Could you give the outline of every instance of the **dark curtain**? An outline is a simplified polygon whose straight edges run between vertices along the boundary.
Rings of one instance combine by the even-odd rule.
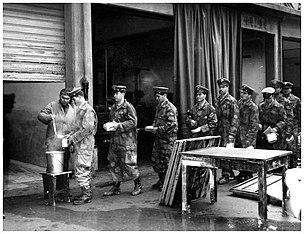
[[[226,77],[231,81],[230,92],[234,96],[239,85],[240,55],[240,18],[237,11],[217,4],[174,4],[175,30],[175,48],[174,52],[175,86],[176,94],[174,98],[175,103],[180,113],[182,125],[186,111],[192,107],[195,103],[194,88],[197,84],[201,84],[209,89],[208,101],[213,104],[218,94],[218,88],[216,82],[217,78]],[[186,127],[181,126],[181,130]]]

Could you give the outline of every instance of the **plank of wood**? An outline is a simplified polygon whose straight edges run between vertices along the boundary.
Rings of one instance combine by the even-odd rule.
[[[168,186],[168,191],[165,200],[165,204],[168,205],[173,192],[174,180],[176,172],[178,168],[179,160],[180,162],[180,157],[179,152],[180,152],[184,149],[185,141],[183,141],[185,140],[181,141],[179,145],[178,144],[177,153],[175,155],[175,160],[173,166],[170,180]]]
[[[161,192],[160,199],[160,205],[164,205],[165,198],[168,188],[167,189],[168,185],[171,175],[172,169],[174,163],[177,150],[178,144],[179,146],[179,141],[176,141],[174,144],[173,148],[169,162],[164,183],[163,188]]]

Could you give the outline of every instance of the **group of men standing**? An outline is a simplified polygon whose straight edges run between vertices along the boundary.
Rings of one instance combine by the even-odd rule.
[[[300,130],[300,99],[291,94],[292,83],[288,82],[273,81],[273,87],[267,87],[261,91],[264,99],[258,106],[253,102],[252,96],[256,91],[247,85],[242,85],[240,91],[240,100],[236,100],[229,92],[230,81],[224,77],[216,81],[219,87],[219,95],[213,106],[206,99],[209,89],[200,85],[195,86],[196,103],[189,112],[185,120],[188,127],[191,131],[193,137],[212,135],[221,135],[221,147],[232,147],[292,150],[294,154],[291,160],[290,167],[295,167],[298,156],[297,141]],[[70,148],[74,148],[76,178],[83,192],[74,198],[75,205],[91,202],[92,196],[91,184],[92,176],[92,162],[94,143],[94,137],[97,127],[97,117],[95,111],[85,100],[81,88],[70,90],[61,90],[59,101],[50,103],[40,112],[38,119],[48,125],[47,136],[47,145],[56,139],[55,133],[51,133],[51,125],[56,118],[56,112],[64,116],[71,115],[71,111],[76,112],[72,123],[65,119],[66,125],[70,127],[63,133],[69,135],[68,140]],[[132,104],[125,99],[125,95],[127,87],[123,85],[113,85],[112,87],[115,103],[110,107],[109,122],[103,125],[104,129],[110,132],[111,137],[108,156],[109,166],[113,181],[113,186],[102,195],[109,196],[120,194],[120,186],[125,173],[134,180],[134,189],[130,195],[137,196],[142,192],[143,186],[137,164],[137,113]],[[167,99],[168,87],[153,87],[154,95],[157,105],[153,123],[144,130],[156,134],[152,151],[153,170],[158,174],[159,179],[151,188],[161,191],[163,186],[172,150],[177,137],[178,125],[178,112],[176,107]],[[233,171],[229,168],[222,168],[222,175],[218,184],[224,184],[235,178]],[[262,133],[267,129],[276,134],[278,140],[274,143],[268,142],[266,136]],[[238,177],[243,180],[252,177],[251,172],[241,171]],[[72,99],[73,107],[68,103]],[[276,86],[280,85],[280,89]]]
[[[243,84],[240,89],[240,100],[237,100],[229,94],[230,81],[225,78],[216,80],[219,87],[219,95],[215,101],[214,107],[205,100],[208,93],[208,89],[199,85],[195,87],[197,104],[190,110],[185,122],[195,137],[208,134],[221,136],[221,147],[228,147],[253,148],[284,150],[292,150],[293,154],[290,160],[290,168],[296,167],[299,156],[298,143],[298,135],[300,131],[300,111],[300,99],[291,93],[293,83],[274,80],[271,81],[272,87],[267,87],[262,90],[263,101],[257,105],[252,99],[255,90],[247,85]],[[228,168],[222,168],[222,176],[219,180],[218,184],[226,184],[231,180],[235,179],[234,172]],[[242,180],[251,178],[253,173],[245,171],[240,171],[237,178]],[[266,130],[271,133],[275,134],[277,139],[274,141],[269,141],[265,132]],[[202,128],[198,131],[198,127]]]

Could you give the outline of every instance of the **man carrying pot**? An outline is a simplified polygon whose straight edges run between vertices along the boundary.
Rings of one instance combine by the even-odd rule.
[[[80,86],[79,88],[74,88],[69,94],[72,100],[74,106],[75,112],[75,121],[72,127],[72,134],[68,138],[68,144],[74,147],[75,173],[76,179],[81,188],[82,192],[80,195],[74,197],[73,205],[79,205],[91,202],[92,196],[91,184],[92,178],[92,167],[93,153],[95,141],[94,135],[96,134],[98,121],[97,116],[92,106],[85,100],[83,91],[82,91]]]
[[[69,89],[61,89],[59,96],[59,100],[53,101],[48,104],[42,109],[38,115],[38,120],[47,126],[45,145],[46,147],[46,152],[59,151],[64,152],[64,160],[63,171],[67,171],[69,166],[68,165],[68,161],[70,156],[69,149],[62,147],[62,137],[70,133],[72,124],[74,120],[74,110],[70,104],[69,105],[70,100],[70,96],[68,95]],[[61,177],[57,177],[57,190],[60,190],[62,188],[63,184]],[[50,172],[54,169],[47,167],[47,172]],[[60,192],[57,197],[60,199]]]

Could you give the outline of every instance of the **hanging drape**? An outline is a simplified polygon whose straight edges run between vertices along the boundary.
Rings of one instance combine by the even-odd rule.
[[[213,104],[215,99],[218,94],[218,88],[216,82],[218,78],[224,77],[229,79],[231,83],[230,90],[231,95],[235,95],[236,90],[239,86],[239,62],[240,27],[238,11],[224,7],[218,4],[174,4],[175,30],[174,71],[176,93],[174,97],[174,101],[180,113],[182,125],[186,111],[194,105],[195,101],[194,87],[199,84],[209,88],[208,101]]]

